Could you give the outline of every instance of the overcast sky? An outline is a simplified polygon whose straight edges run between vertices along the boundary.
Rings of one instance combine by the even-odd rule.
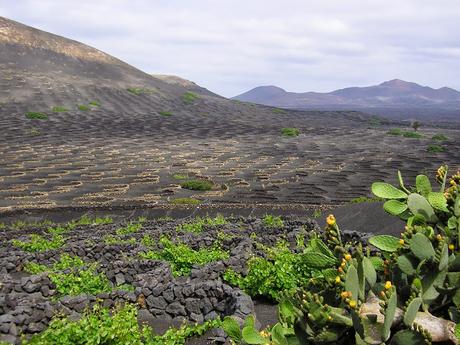
[[[366,86],[397,78],[435,87],[449,86],[460,90],[460,0],[454,0],[264,0],[52,0],[0,0],[0,15],[48,31],[83,42],[117,57],[149,73],[174,74],[192,80],[209,89],[225,96],[234,96],[259,85],[277,85],[289,91],[328,91],[349,86]]]

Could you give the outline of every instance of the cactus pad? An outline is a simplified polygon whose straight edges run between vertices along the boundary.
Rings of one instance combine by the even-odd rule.
[[[371,187],[372,193],[378,197],[386,199],[406,199],[408,195],[404,192],[387,183],[379,182],[374,182]]]
[[[374,246],[383,251],[389,252],[393,252],[397,250],[400,246],[399,241],[399,239],[393,236],[389,235],[377,235],[370,238],[369,239],[369,243]]]
[[[405,203],[401,202],[397,200],[389,200],[384,203],[384,210],[389,213],[396,216],[401,214],[408,209],[408,205]]]

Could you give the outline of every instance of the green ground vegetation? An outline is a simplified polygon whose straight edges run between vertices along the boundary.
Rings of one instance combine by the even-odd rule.
[[[28,112],[24,115],[29,119],[36,120],[46,120],[48,119],[48,115],[44,113],[40,112]]]
[[[281,131],[282,136],[287,137],[296,137],[300,135],[300,130],[296,128],[282,128]]]

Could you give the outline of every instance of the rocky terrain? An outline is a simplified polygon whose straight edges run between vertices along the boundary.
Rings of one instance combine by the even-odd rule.
[[[27,242],[32,234],[39,235],[48,240],[54,240],[57,235],[48,226],[26,225],[19,229],[13,226],[4,228],[0,234],[0,273],[2,283],[0,287],[0,341],[17,342],[20,334],[31,335],[44,330],[55,313],[59,312],[77,318],[87,307],[95,304],[96,300],[104,306],[113,306],[121,301],[137,304],[139,308],[139,321],[150,325],[158,332],[164,332],[169,325],[180,325],[183,321],[200,323],[221,316],[230,315],[244,319],[247,315],[255,312],[254,302],[247,294],[223,281],[222,275],[228,267],[240,271],[246,266],[246,261],[253,255],[262,252],[257,243],[272,246],[283,237],[294,246],[297,235],[307,235],[310,230],[320,230],[314,221],[298,219],[287,220],[282,228],[265,227],[260,218],[229,218],[225,224],[207,227],[203,232],[195,233],[184,231],[180,226],[188,223],[169,220],[141,220],[140,227],[130,232],[119,231],[137,221],[100,225],[78,225],[61,232],[62,242],[59,246],[46,250],[35,250],[23,247],[10,239]],[[166,248],[160,238],[173,238],[174,243],[186,245],[195,250],[218,247],[226,258],[213,260],[205,265],[191,264],[187,273],[178,276],[167,261],[142,258],[142,253]],[[85,270],[97,263],[95,270],[108,284],[104,291],[96,293],[63,293],[51,276],[55,273],[70,274],[75,269],[75,265],[52,269],[65,255],[82,260],[80,269]],[[45,266],[45,272],[31,274],[31,263]],[[215,331],[207,336],[225,342],[221,333]],[[276,312],[270,317],[276,321]]]

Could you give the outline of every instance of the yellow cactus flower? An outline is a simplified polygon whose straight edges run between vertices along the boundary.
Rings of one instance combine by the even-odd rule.
[[[345,291],[341,292],[341,298],[344,299],[348,297],[348,291]]]
[[[392,285],[391,281],[386,281],[385,285],[384,286],[386,290],[387,290],[391,289]]]
[[[354,300],[350,300],[349,305],[351,308],[355,308],[357,306],[357,302]]]
[[[451,251],[453,251],[455,249],[455,245],[453,244],[449,244],[449,246],[448,246]]]
[[[404,239],[400,239],[399,242],[400,245],[404,245],[405,242]]]
[[[335,281],[337,284],[341,282],[341,280],[340,276],[337,276],[335,279]]]
[[[335,215],[330,214],[327,218],[326,221],[329,226],[332,226],[336,224],[336,220],[334,216]]]
[[[344,258],[346,258],[344,259],[348,261],[351,260],[352,256],[349,254],[345,254]]]

